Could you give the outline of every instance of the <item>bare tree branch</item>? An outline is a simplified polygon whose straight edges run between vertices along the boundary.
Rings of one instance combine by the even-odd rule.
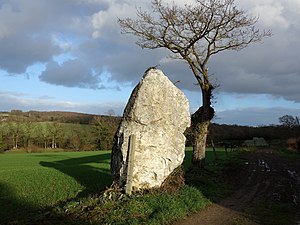
[[[163,5],[161,0],[152,0],[153,13],[151,14],[138,8],[137,13],[137,19],[126,18],[118,20],[123,33],[132,34],[138,37],[137,43],[140,47],[149,49],[164,48],[168,49],[179,58],[187,62],[191,68],[194,75],[201,86],[205,83],[210,82],[205,71],[209,60],[211,56],[226,50],[240,50],[248,46],[249,44],[261,41],[263,37],[272,36],[270,31],[261,31],[254,26],[259,18],[250,16],[243,11],[237,8],[233,0],[196,0],[194,4],[181,7],[174,4],[169,4]]]

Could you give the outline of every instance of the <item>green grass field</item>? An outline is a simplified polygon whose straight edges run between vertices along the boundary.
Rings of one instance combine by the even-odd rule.
[[[47,207],[53,208],[59,205],[70,207],[75,201],[78,206],[78,199],[89,199],[88,197],[99,193],[111,184],[110,171],[110,151],[99,151],[97,152],[67,152],[45,153],[10,153],[0,154],[0,224],[5,224],[9,221],[17,225],[19,220],[30,217],[35,221],[35,217],[40,217]],[[197,210],[204,207],[210,200],[202,195],[206,192],[201,190],[196,191],[194,187],[187,186],[180,193],[175,195],[163,194],[148,195],[143,197],[134,198],[129,201],[119,203],[125,207],[117,205],[105,205],[103,214],[103,208],[99,209],[98,220],[108,223],[117,223],[122,221],[125,223],[135,221],[138,223],[144,220],[151,221],[155,224],[170,221],[175,218],[182,217],[188,212]],[[188,148],[184,165],[185,169],[189,167],[191,161],[192,153],[190,148]],[[213,160],[213,152],[207,151],[207,163]],[[141,209],[145,211],[142,218],[131,218],[131,216],[140,213]],[[218,155],[221,159],[227,157],[223,151],[219,151]],[[207,187],[203,184],[203,189],[211,189],[212,186]],[[89,201],[95,200],[84,200],[88,202],[82,204],[90,204]],[[132,220],[123,220],[127,217]],[[199,201],[195,201],[196,196]],[[100,214],[105,217],[99,217]]]
[[[46,206],[52,206],[56,204],[60,201],[65,201],[77,197],[83,197],[97,193],[109,186],[111,182],[109,170],[110,164],[110,152],[105,151],[99,152],[71,152],[49,153],[38,153],[28,154],[24,153],[14,154],[0,154],[0,221],[6,219],[26,215],[27,213]]]

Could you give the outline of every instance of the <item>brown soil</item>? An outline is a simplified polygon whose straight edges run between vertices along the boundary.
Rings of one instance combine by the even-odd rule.
[[[176,225],[191,225],[195,224],[208,225],[244,225],[265,224],[300,225],[300,157],[285,157],[271,150],[265,149],[261,149],[242,156],[244,161],[243,165],[239,165],[235,164],[229,165],[224,174],[224,178],[232,185],[236,187],[234,193],[220,202],[211,205],[204,210],[194,214],[183,220],[173,223]],[[283,212],[279,210],[275,211],[274,220],[266,220],[264,217],[264,211],[272,204],[286,206],[290,209],[289,214],[291,214],[292,220],[286,220],[280,217]],[[281,218],[282,220],[276,219]]]

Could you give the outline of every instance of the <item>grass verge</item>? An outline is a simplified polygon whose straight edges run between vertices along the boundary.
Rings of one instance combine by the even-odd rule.
[[[77,203],[70,203],[59,209],[58,211],[61,215],[65,214],[73,221],[88,221],[92,224],[168,224],[173,221],[184,217],[189,212],[194,212],[207,206],[210,202],[197,188],[186,186],[176,193],[171,193],[156,191],[141,195],[137,194],[130,196],[123,195],[119,193],[109,192],[106,196],[102,196],[89,198]]]

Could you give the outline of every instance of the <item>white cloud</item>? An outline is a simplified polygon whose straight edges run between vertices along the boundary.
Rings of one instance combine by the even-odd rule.
[[[101,30],[107,21],[108,14],[105,12],[101,11],[97,13],[92,16],[92,23],[94,30],[92,36],[94,38],[99,38],[101,34]]]
[[[14,93],[12,92],[8,93],[4,92],[0,92],[0,99],[1,111],[9,111],[13,109],[20,109],[24,111],[36,110],[41,111],[71,111],[84,113],[97,114],[102,114],[102,115],[106,114],[109,110],[113,110],[117,115],[122,115],[124,107],[124,103],[120,102],[112,102],[90,103],[81,103],[70,101],[61,101],[54,98],[50,96],[41,96],[37,98],[31,98],[28,96],[29,94]]]
[[[136,3],[139,1],[131,1],[130,3],[127,1],[112,1],[109,6],[108,9],[99,11],[91,16],[91,23],[93,28],[92,37],[95,38],[99,38],[103,36],[107,37],[111,35],[112,35],[116,36],[113,38],[117,39],[115,37],[120,35],[120,29],[118,24],[117,23],[118,18],[130,17],[134,17],[134,16],[136,12],[136,6],[144,5],[143,2]]]
[[[57,34],[53,34],[51,35],[51,39],[53,43],[53,44],[59,46],[59,48],[63,50],[64,51],[68,51],[72,50],[72,49],[74,45],[71,41],[66,38],[62,37],[62,35]]]
[[[271,4],[267,4],[266,2],[262,2],[257,5],[256,6],[253,11],[255,15],[256,14],[259,15],[260,23],[264,24],[271,27],[277,27],[288,28],[290,23],[289,22],[284,16],[283,14],[284,10],[284,8],[281,4],[277,3]]]
[[[293,25],[299,24],[300,19],[299,14],[300,16],[300,1],[296,0],[263,0],[265,1],[257,0],[246,1],[242,0],[237,0],[238,5],[250,12],[251,15],[255,16],[259,16],[259,23],[263,26],[267,26],[271,28],[276,31],[279,29],[286,29]]]

